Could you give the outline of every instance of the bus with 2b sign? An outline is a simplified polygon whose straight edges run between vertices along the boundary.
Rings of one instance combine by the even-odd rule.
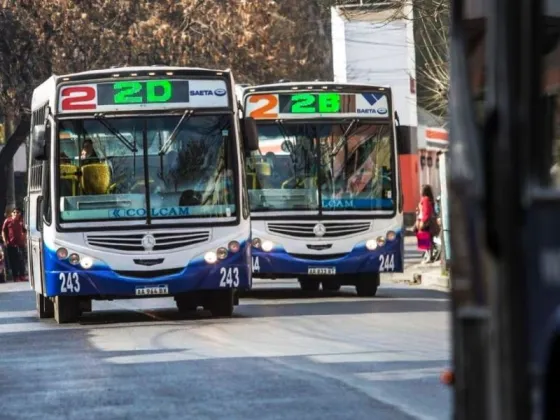
[[[259,146],[246,161],[246,174],[251,207],[253,276],[259,278],[298,278],[301,288],[307,291],[323,290],[336,291],[343,285],[354,285],[359,296],[372,296],[376,294],[382,272],[403,272],[403,230],[402,203],[397,154],[397,121],[392,109],[391,89],[386,87],[325,82],[284,83],[245,87],[242,91],[243,117],[256,120]]]
[[[176,67],[155,66],[115,68],[51,77],[33,91],[27,208],[28,246],[30,282],[36,294],[37,310],[41,318],[54,317],[58,323],[73,322],[92,309],[91,301],[141,297],[174,297],[179,311],[192,311],[202,306],[216,316],[230,316],[238,302],[237,291],[250,289],[252,282],[250,259],[250,214],[240,150],[255,148],[255,129],[250,120],[240,127],[237,105],[233,91],[234,81],[230,71]]]

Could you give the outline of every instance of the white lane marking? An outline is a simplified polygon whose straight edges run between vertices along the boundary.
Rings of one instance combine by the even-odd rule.
[[[435,368],[414,368],[403,370],[397,370],[373,372],[361,373],[357,373],[356,376],[371,381],[406,381],[430,378],[437,378],[447,366],[443,366]],[[417,359],[413,360],[417,362]]]

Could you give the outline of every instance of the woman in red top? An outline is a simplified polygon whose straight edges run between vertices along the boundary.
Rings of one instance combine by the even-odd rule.
[[[421,248],[425,250],[426,252],[424,259],[427,262],[432,262],[432,252],[434,243],[432,233],[434,227],[429,224],[434,223],[435,207],[435,202],[431,186],[423,184],[421,194],[421,199],[418,206],[416,227],[417,231],[427,232],[429,235],[429,247],[427,244],[423,244]],[[419,240],[419,248],[420,246],[420,238]],[[426,235],[425,232],[422,236]]]
[[[6,248],[9,265],[14,281],[26,281],[25,270],[22,253],[26,240],[26,231],[23,223],[22,212],[17,208],[12,211],[11,216],[5,220],[2,229],[2,238]]]
[[[419,203],[420,211],[420,216],[419,218],[421,223],[420,230],[429,231],[430,228],[429,223],[435,212],[435,202],[432,189],[430,185],[424,185],[422,188],[420,204]]]

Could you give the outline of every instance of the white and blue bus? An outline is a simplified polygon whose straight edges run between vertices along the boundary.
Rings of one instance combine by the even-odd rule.
[[[242,151],[256,148],[254,123],[243,122],[250,130],[240,126],[231,71],[154,66],[115,68],[51,77],[33,91],[32,103],[31,145],[26,216],[30,282],[36,293],[37,310],[41,318],[54,317],[58,323],[75,322],[83,312],[91,311],[93,300],[173,296],[180,311],[191,311],[202,305],[216,316],[230,316],[238,300],[236,291],[249,289],[252,284],[250,253],[250,214],[244,174]]]
[[[359,296],[375,296],[380,280],[380,272],[403,272],[403,221],[397,149],[397,114],[393,113],[391,89],[386,87],[325,82],[285,83],[244,87],[242,93],[243,117],[256,120],[258,136],[258,150],[252,152],[246,163],[247,179],[252,215],[252,254],[253,274],[254,278],[298,278],[302,290],[317,291],[321,285],[324,290],[337,291],[343,285],[354,285]]]

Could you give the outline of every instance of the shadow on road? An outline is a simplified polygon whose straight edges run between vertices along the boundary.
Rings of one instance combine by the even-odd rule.
[[[264,287],[260,286],[242,294],[242,298],[246,299],[273,300],[291,299],[330,298],[344,298],[359,299],[356,294],[354,287],[344,287],[338,292],[331,292],[322,290],[315,292],[306,292],[301,290],[298,286],[290,287]],[[401,298],[436,299],[449,299],[449,293],[444,291],[421,288],[412,286],[409,288],[402,288],[380,287],[376,296],[374,299],[397,299]]]
[[[403,313],[444,312],[449,310],[448,294],[441,291],[417,288],[393,288],[385,286],[380,288],[375,298],[357,298],[353,287],[344,288],[339,292],[304,292],[297,288],[267,288],[259,287],[244,296],[235,310],[233,319],[310,316],[371,314],[382,313]],[[100,303],[94,302],[94,311],[83,315],[80,319],[79,324],[87,326],[129,323],[168,322],[187,321],[227,323],[228,319],[212,318],[210,313],[201,309],[190,313],[179,313],[169,297],[155,300],[154,308],[142,307],[132,300],[113,301],[107,309],[107,303],[102,303],[106,307],[99,308]],[[21,313],[35,310],[33,291],[14,291],[0,295],[0,313],[15,312],[14,316],[0,317],[0,325],[19,323],[35,323],[39,321],[35,316]],[[54,320],[41,320],[42,323],[54,323]]]
[[[9,312],[24,311],[35,310],[35,300],[33,292],[29,290],[23,291],[11,291],[7,293],[0,293],[0,312]]]

